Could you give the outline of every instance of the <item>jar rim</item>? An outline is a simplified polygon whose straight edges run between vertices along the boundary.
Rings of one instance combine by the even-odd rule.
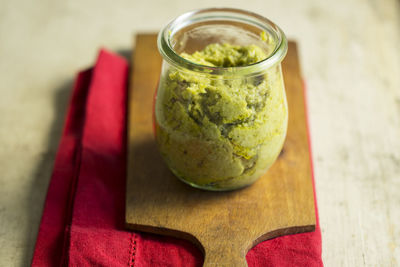
[[[197,72],[214,75],[222,75],[226,76],[233,75],[255,75],[258,73],[265,72],[265,70],[281,62],[287,53],[288,46],[286,37],[284,33],[275,23],[264,17],[255,13],[241,9],[231,8],[208,8],[204,9],[199,9],[187,12],[174,19],[170,22],[159,32],[157,41],[159,52],[165,60],[176,67],[186,69]],[[247,24],[255,25],[258,27],[274,34],[277,40],[274,50],[264,59],[255,63],[246,66],[226,67],[217,67],[198,64],[184,58],[177,53],[170,42],[172,35],[181,29],[195,22],[200,22],[205,19],[222,19],[238,20]],[[226,15],[221,16],[222,13]],[[198,19],[194,17],[199,16]]]

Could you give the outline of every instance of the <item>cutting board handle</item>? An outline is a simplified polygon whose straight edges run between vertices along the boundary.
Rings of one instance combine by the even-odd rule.
[[[248,266],[247,263],[246,259],[241,257],[236,258],[234,257],[226,256],[226,258],[224,258],[224,262],[215,261],[213,258],[206,258],[204,262],[203,267],[246,267]]]
[[[230,247],[229,244],[223,244],[223,246],[218,246],[217,242],[216,242],[210,246],[212,247],[205,248],[205,255],[203,267],[247,267],[246,252],[240,249],[234,249],[233,242]]]

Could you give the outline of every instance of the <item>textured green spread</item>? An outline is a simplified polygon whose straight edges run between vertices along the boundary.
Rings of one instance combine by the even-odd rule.
[[[195,63],[208,66],[219,67],[232,67],[245,66],[253,64],[257,62],[261,61],[267,57],[263,50],[259,47],[255,45],[243,46],[236,46],[225,43],[221,45],[217,43],[208,45],[205,49],[201,51],[197,51],[191,55],[186,53],[182,53],[181,56],[186,59]]]
[[[172,171],[183,180],[196,186],[217,190],[232,189],[249,184],[263,174],[276,158],[282,146],[286,134],[287,120],[287,108],[280,68],[280,64],[268,70],[265,74],[254,77],[242,77],[231,79],[201,74],[194,72],[178,70],[173,67],[166,71],[160,82],[156,105],[156,133],[160,151]],[[216,67],[233,67],[250,65],[262,60],[267,56],[261,48],[255,45],[245,46],[235,46],[228,44],[210,44],[203,50],[190,54],[180,54],[186,59],[198,64]]]

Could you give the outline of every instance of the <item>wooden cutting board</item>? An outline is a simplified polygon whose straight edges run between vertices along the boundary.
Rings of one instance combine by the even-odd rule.
[[[128,165],[126,207],[126,225],[129,229],[184,238],[198,245],[205,255],[204,266],[247,266],[245,257],[248,250],[261,241],[283,235],[315,230],[315,213],[310,160],[303,89],[296,44],[289,41],[289,51],[283,63],[283,70],[289,109],[289,122],[287,138],[282,153],[267,173],[251,186],[236,191],[226,192],[209,192],[193,188],[179,181],[169,170],[160,157],[153,136],[152,116],[153,98],[158,81],[161,67],[161,57],[158,53],[155,34],[141,34],[136,37],[136,44],[132,58],[132,69],[129,96],[128,135]]]

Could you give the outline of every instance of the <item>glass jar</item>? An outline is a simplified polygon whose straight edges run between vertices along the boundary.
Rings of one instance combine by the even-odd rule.
[[[163,59],[162,69],[154,107],[155,121],[155,134],[160,153],[171,170],[179,179],[192,186],[202,189],[220,191],[237,189],[251,184],[266,172],[276,159],[282,148],[286,135],[288,119],[288,110],[281,68],[281,62],[287,53],[287,40],[281,29],[269,20],[261,16],[244,10],[225,8],[213,8],[194,11],[183,14],[168,24],[158,35],[158,47]],[[254,46],[265,54],[265,59],[248,65],[244,64],[232,66],[226,63],[232,56],[222,57],[223,64],[218,66],[196,62],[187,57],[197,51],[201,51],[211,44],[219,44],[228,47],[236,46],[236,48]],[[246,51],[246,56],[250,57],[253,51]],[[221,56],[215,51],[215,58]]]

